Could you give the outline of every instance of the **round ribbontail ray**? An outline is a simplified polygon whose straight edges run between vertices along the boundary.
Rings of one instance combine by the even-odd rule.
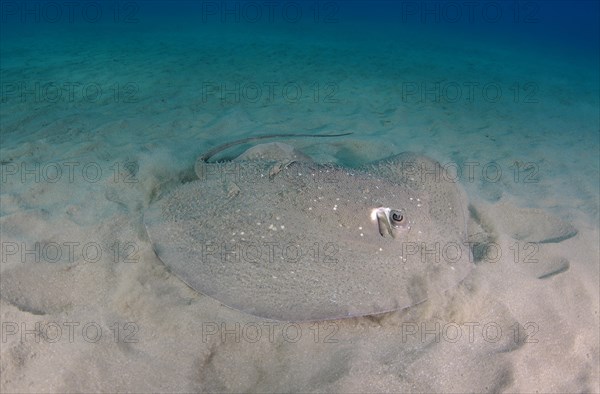
[[[259,317],[284,321],[305,321],[334,319],[376,314],[401,309],[421,302],[458,284],[472,269],[471,252],[466,246],[466,221],[467,203],[463,192],[456,183],[425,176],[432,173],[422,169],[438,163],[425,157],[406,153],[357,169],[353,169],[304,161],[267,160],[196,164],[197,180],[180,186],[150,206],[143,218],[155,252],[172,273],[198,292],[212,297],[228,306]]]

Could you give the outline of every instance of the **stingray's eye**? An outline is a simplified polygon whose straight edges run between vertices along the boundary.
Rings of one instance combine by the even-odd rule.
[[[395,239],[398,235],[403,234],[410,230],[410,225],[402,210],[396,209],[392,209],[384,207],[374,209],[371,213],[371,217],[373,221],[377,221],[379,232],[381,236],[386,237],[390,236]]]
[[[405,219],[401,211],[397,210],[391,210],[389,214],[390,221],[392,225],[392,226],[397,227],[403,225],[405,221]]]

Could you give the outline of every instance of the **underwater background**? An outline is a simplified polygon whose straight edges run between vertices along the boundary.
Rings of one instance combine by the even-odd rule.
[[[585,208],[586,214],[597,220],[598,120],[598,3],[593,1],[503,1],[499,2],[393,1],[297,1],[293,2],[211,1],[119,1],[68,3],[45,1],[2,2],[2,134],[4,155],[23,154],[24,144],[48,143],[47,158],[73,157],[82,149],[104,151],[123,159],[150,143],[170,157],[170,165],[188,166],[200,152],[223,141],[259,133],[312,133],[353,132],[352,141],[362,147],[357,150],[348,145],[324,147],[321,140],[299,142],[322,159],[349,165],[380,158],[409,149],[459,163],[470,160],[496,160],[505,165],[514,160],[539,163],[542,178],[532,188],[546,188],[542,194],[562,195],[561,201]],[[566,171],[574,172],[564,183],[552,178]]]

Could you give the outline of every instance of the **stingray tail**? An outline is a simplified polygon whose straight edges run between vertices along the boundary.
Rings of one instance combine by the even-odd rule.
[[[324,134],[319,135],[307,134],[268,134],[255,136],[242,139],[226,143],[218,146],[201,155],[197,160],[199,162],[208,162],[209,159],[215,155],[229,148],[234,146],[265,139],[285,138],[306,137],[316,137],[314,138],[323,137],[338,137],[345,136],[353,134],[351,131],[346,133],[334,134]]]

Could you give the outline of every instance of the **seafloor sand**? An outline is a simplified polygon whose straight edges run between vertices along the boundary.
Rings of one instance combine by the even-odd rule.
[[[529,50],[514,53],[505,48],[426,46],[390,42],[372,50],[334,44],[293,44],[268,36],[251,40],[232,35],[226,47],[177,37],[140,41],[136,51],[124,52],[118,41],[85,46],[67,40],[52,49],[42,40],[7,42],[3,50],[3,81],[97,83],[104,91],[96,102],[80,97],[66,102],[8,97],[2,107],[2,224],[1,333],[1,392],[161,392],[204,391],[253,392],[325,391],[346,392],[598,392],[599,378],[598,81],[593,69]],[[352,166],[410,149],[465,168],[468,163],[479,163],[473,181],[461,177],[479,224],[500,247],[503,255],[494,262],[482,260],[459,287],[419,305],[396,313],[322,323],[274,324],[227,308],[211,298],[197,294],[168,272],[155,256],[142,223],[142,215],[152,199],[193,176],[194,158],[211,146],[256,132],[339,132],[354,131],[352,137],[328,141],[304,139],[290,142],[317,160]],[[471,104],[464,99],[417,102],[403,95],[402,83],[498,83],[504,93],[496,103],[481,97],[481,88]],[[258,102],[204,96],[207,81],[213,87],[220,84],[277,83],[280,92],[269,102],[263,92]],[[281,97],[281,85],[294,80],[305,91],[297,103]],[[533,103],[513,96],[516,83],[521,94],[527,82],[538,89]],[[519,211],[516,207],[541,209],[576,228],[576,234],[536,211]],[[480,172],[491,161],[504,171],[493,183]],[[333,102],[323,99],[331,85],[336,89]],[[114,96],[115,83],[121,88],[118,100]],[[315,83],[321,96],[314,101]]]

